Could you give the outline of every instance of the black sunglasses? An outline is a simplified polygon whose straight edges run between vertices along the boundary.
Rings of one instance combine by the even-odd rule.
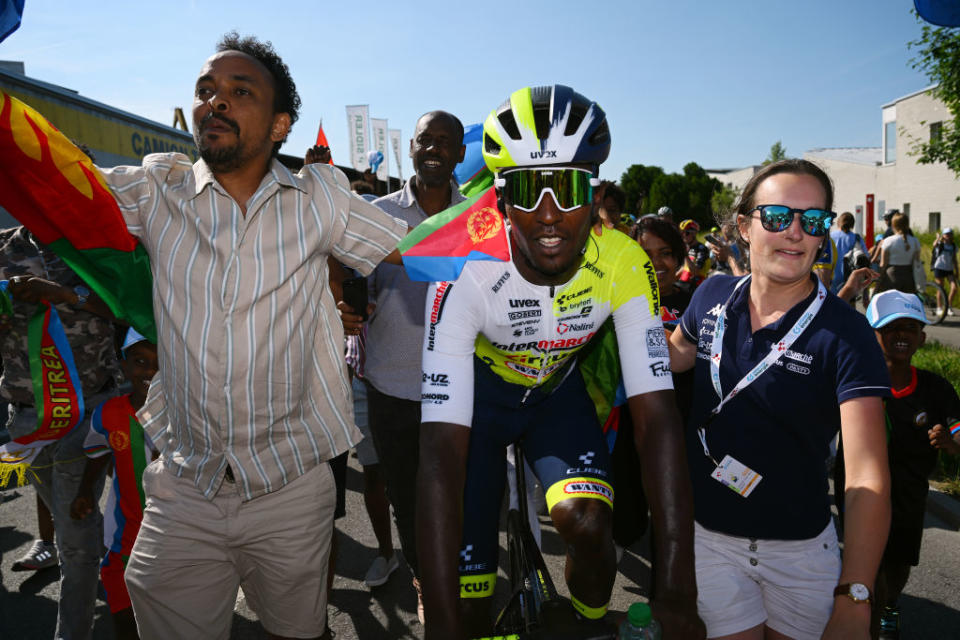
[[[765,230],[776,233],[784,231],[789,228],[797,214],[800,216],[801,227],[806,234],[816,237],[822,237],[826,235],[834,219],[837,215],[835,212],[821,209],[797,209],[788,207],[784,205],[774,205],[766,204],[757,206],[751,211],[759,211],[761,224]]]

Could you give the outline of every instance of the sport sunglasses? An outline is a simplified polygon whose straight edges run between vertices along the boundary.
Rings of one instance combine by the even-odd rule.
[[[795,214],[799,214],[801,228],[806,234],[816,237],[826,236],[834,218],[838,215],[835,212],[821,209],[797,209],[788,207],[784,205],[766,205],[757,205],[752,211],[759,211],[761,225],[765,230],[776,233],[784,231],[789,228],[793,221]]]
[[[506,202],[515,208],[525,212],[533,212],[540,204],[546,192],[550,193],[560,211],[567,212],[592,203],[594,187],[599,186],[600,182],[589,169],[567,167],[544,169],[518,169],[502,172],[493,184],[500,189]]]

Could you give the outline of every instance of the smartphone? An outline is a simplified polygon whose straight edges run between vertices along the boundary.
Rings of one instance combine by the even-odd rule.
[[[367,320],[368,291],[367,286],[367,279],[361,276],[343,280],[342,285],[344,302],[353,308],[356,313],[360,315],[363,321]]]
[[[704,237],[705,240],[714,244],[722,247],[724,243],[716,236],[712,234],[706,234]]]

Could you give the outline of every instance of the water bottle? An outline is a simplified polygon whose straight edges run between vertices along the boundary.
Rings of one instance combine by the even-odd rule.
[[[648,604],[639,602],[631,605],[628,610],[627,618],[620,626],[618,632],[618,640],[661,640],[662,636],[660,625],[652,617],[652,613]]]

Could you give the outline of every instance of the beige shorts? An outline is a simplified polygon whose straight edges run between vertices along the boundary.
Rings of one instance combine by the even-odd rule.
[[[162,459],[149,464],[142,477],[146,503],[143,522],[124,575],[141,635],[144,640],[175,638],[228,638],[239,585],[268,633],[292,637],[317,637],[323,633],[326,620],[326,578],[335,503],[334,481],[328,464],[320,465],[276,491],[242,503],[236,485],[225,481],[212,501],[205,498],[188,478],[179,478],[163,466]]]
[[[695,523],[695,552],[698,594],[698,611],[707,628],[707,637],[724,636],[749,629],[761,624],[797,640],[819,640],[833,609],[833,591],[840,575],[841,563],[839,547],[834,525],[831,521],[823,532],[814,538],[805,540],[769,540],[742,538],[711,531]]]

